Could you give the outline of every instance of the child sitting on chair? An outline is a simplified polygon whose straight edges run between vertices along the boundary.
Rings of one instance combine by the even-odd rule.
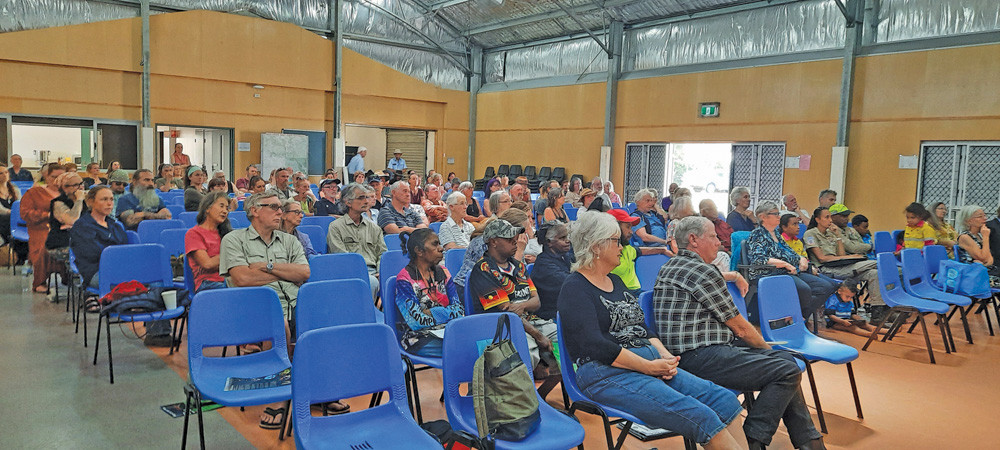
[[[835,294],[828,299],[824,307],[824,313],[827,317],[827,327],[837,330],[849,332],[861,336],[868,336],[876,328],[871,325],[863,318],[856,313],[854,298],[858,293],[857,283],[852,280],[847,280],[840,285]]]
[[[866,216],[859,214],[853,217],[851,221],[853,227],[859,234],[861,236],[862,242],[870,245],[871,249],[865,256],[869,259],[875,260],[875,256],[873,237],[869,229],[869,221]]]

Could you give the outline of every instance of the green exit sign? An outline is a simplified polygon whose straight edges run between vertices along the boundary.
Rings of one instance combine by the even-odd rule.
[[[699,103],[699,117],[704,118],[710,118],[719,117],[720,103],[718,102],[713,102],[709,103]]]

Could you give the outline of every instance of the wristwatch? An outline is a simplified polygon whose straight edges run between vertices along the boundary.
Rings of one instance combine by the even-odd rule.
[[[268,263],[266,266],[266,272],[270,274],[272,271],[274,267],[273,263],[272,262],[268,262]]]

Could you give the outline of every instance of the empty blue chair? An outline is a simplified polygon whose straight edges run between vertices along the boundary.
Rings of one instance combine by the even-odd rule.
[[[565,346],[561,344],[559,354],[559,363],[562,374],[562,384],[572,405],[568,405],[568,413],[573,416],[576,410],[601,416],[604,426],[607,448],[616,450],[621,448],[633,423],[641,425],[645,425],[641,420],[626,412],[613,407],[603,405],[587,397],[579,387],[576,380],[575,367],[575,361]],[[622,423],[622,429],[616,441],[612,439],[611,425]],[[557,313],[556,321],[558,332],[558,343],[564,342],[561,321]],[[685,448],[694,448],[694,442],[685,437]],[[612,421],[609,417],[617,417],[618,419]]]
[[[171,217],[176,219],[180,219],[180,215],[186,211],[183,205],[171,204],[167,204],[166,207],[171,213]]]
[[[134,280],[144,284],[157,284],[164,287],[173,287],[168,257],[163,246],[159,244],[138,244],[134,245],[118,245],[106,247],[102,252],[98,272],[99,296],[104,296],[120,283]],[[179,306],[173,309],[137,314],[114,314],[102,310],[98,320],[93,362],[96,366],[101,332],[101,321],[106,322],[107,342],[110,383],[114,383],[110,323],[141,322],[176,319],[184,315],[185,307]],[[177,338],[177,321],[175,320],[174,327],[175,331],[170,349],[172,355]]]
[[[456,276],[461,268],[465,255],[466,249],[462,248],[456,248],[456,249],[445,250],[444,260],[445,266],[448,271],[453,277]]]
[[[408,256],[402,250],[392,250],[390,246],[390,250],[383,253],[379,260],[379,286],[385,286],[385,281],[391,276],[396,276],[409,262]]]
[[[34,186],[34,181],[11,181],[20,191],[22,196],[29,189]]]
[[[401,251],[401,243],[400,238],[398,234],[386,234],[383,238],[385,244],[388,251]]]
[[[652,290],[655,283],[660,268],[669,260],[669,256],[662,255],[647,255],[638,257],[635,262],[635,269],[636,275],[640,283],[640,287],[644,291]]]
[[[128,239],[128,244],[138,244],[142,243],[138,233],[136,231],[130,230],[126,230],[126,234]]]
[[[309,282],[318,281],[333,280],[361,279],[368,287],[369,299],[371,296],[370,276],[367,267],[363,258],[360,254],[354,253],[339,253],[335,254],[317,255],[309,260],[310,272]]]
[[[143,220],[138,224],[137,231],[141,243],[147,243],[151,244],[160,242],[160,235],[163,230],[170,229],[188,229],[192,227],[186,225],[180,220]]]
[[[960,311],[963,325],[967,340],[971,345],[973,341],[968,323],[966,307],[970,306],[973,302],[969,297],[941,291],[934,288],[924,276],[926,268],[923,254],[920,249],[903,249],[901,253],[903,287],[906,292],[916,297],[940,302],[953,306],[952,315],[956,311]],[[949,327],[948,341],[951,347],[951,351],[955,353],[956,349]],[[909,333],[916,326],[915,322],[910,328]],[[989,321],[988,312],[987,313],[987,321]]]
[[[431,228],[436,234],[440,232],[440,229],[443,222],[434,222],[429,224],[429,228]]]
[[[885,252],[891,253],[895,253],[896,244],[892,237],[891,233],[884,231],[876,231],[873,236],[873,251],[877,254]]]
[[[825,421],[811,364],[817,361],[823,361],[833,364],[846,364],[858,418],[863,416],[851,362],[859,357],[859,352],[851,346],[820,338],[808,331],[800,314],[801,310],[793,281],[789,275],[763,277],[758,283],[759,309],[762,336],[768,341],[782,341],[787,343],[774,344],[775,348],[791,351],[793,355],[806,361],[806,369],[815,402],[822,431],[827,432]],[[775,327],[771,325],[780,321],[781,326]]]
[[[185,253],[185,237],[189,229],[179,228],[171,228],[169,229],[164,229],[160,234],[160,238],[154,243],[159,243],[164,246],[168,256],[183,256]]]
[[[915,297],[905,292],[900,281],[896,259],[892,253],[879,253],[877,257],[878,283],[882,297],[891,312],[897,312],[896,319],[883,336],[882,341],[884,342],[888,339],[898,330],[906,316],[915,312],[916,319],[921,325],[927,350],[932,364],[936,363],[923,314],[936,314],[939,320],[939,324],[945,343],[946,352],[950,354],[950,346],[947,341],[946,320],[946,315],[950,307],[946,304],[931,300],[927,300]],[[884,323],[885,319],[879,322],[863,347],[862,351],[866,350],[874,339]]]
[[[296,305],[296,332],[299,336],[308,331],[335,326],[368,323],[377,323],[375,307],[370,298],[370,292],[367,280],[353,278],[349,279],[339,279],[307,282],[301,286]]]
[[[291,399],[291,384],[267,388],[225,391],[227,379],[231,377],[253,378],[276,374],[291,366],[287,353],[284,318],[280,302],[275,291],[267,287],[245,287],[209,290],[199,293],[191,305],[188,335],[188,362],[190,382],[185,388],[186,405],[200,405],[203,398],[225,406],[248,406],[268,404]],[[207,357],[202,354],[206,348],[230,346],[270,341],[271,348],[259,352],[232,357]],[[196,408],[201,446],[205,447],[201,408]],[[183,430],[182,449],[186,446],[189,415],[187,406]],[[286,409],[278,439],[284,438],[284,423],[289,415]]]
[[[313,330],[301,335],[296,345],[296,355],[292,372],[292,393],[296,447],[305,449],[337,447],[363,449],[393,448],[422,449],[440,449],[441,445],[415,422],[407,409],[408,402],[403,375],[393,367],[398,363],[399,353],[391,331],[383,324],[356,324]],[[361,411],[322,417],[312,417],[310,405],[381,392],[389,391],[390,402]]]
[[[382,290],[384,321],[393,331],[400,353],[405,364],[409,385],[412,386],[414,411],[418,423],[423,423],[416,372],[433,368],[442,369],[442,359],[412,354],[403,349],[401,343],[400,328],[397,323],[401,320],[395,297],[396,276],[392,276],[387,279]],[[415,367],[419,364],[423,367]]]
[[[495,314],[482,314],[456,319],[449,322],[446,328],[443,350],[443,380],[445,396],[445,406],[450,424],[454,429],[478,435],[472,396],[460,394],[460,386],[472,381],[474,364],[480,354],[478,342],[482,340],[492,340],[499,316]],[[540,424],[536,430],[521,441],[513,442],[497,440],[495,449],[564,449],[580,445],[584,438],[584,429],[577,421],[552,407],[539,397]],[[531,367],[526,337],[520,319],[511,313],[501,313],[509,315],[511,327],[511,340],[526,367]]]
[[[10,227],[12,239],[16,241],[27,243],[29,239],[26,223],[21,217],[20,212],[20,208],[21,200],[16,200],[11,207],[11,212]],[[10,254],[13,257],[13,246],[8,246]],[[12,274],[14,271],[14,264],[11,264]]]
[[[173,217],[183,222],[186,228],[191,228],[197,225],[197,219],[198,211],[185,211]]]
[[[327,234],[327,230],[317,225],[301,225],[296,228],[300,233],[304,233],[310,240],[312,246],[315,251],[321,254],[327,253],[327,243],[326,238]]]
[[[330,224],[337,219],[333,216],[307,216],[302,218],[301,225],[313,225],[318,226],[323,229],[325,234],[329,229]],[[243,215],[245,216],[245,212]]]
[[[564,211],[566,214],[568,220],[570,221],[574,221],[577,219],[578,209],[579,208],[563,206]]]

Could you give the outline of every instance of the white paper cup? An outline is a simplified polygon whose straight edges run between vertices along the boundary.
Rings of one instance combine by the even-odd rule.
[[[161,295],[167,310],[173,309],[177,307],[176,294],[178,293],[175,291],[164,291]]]

